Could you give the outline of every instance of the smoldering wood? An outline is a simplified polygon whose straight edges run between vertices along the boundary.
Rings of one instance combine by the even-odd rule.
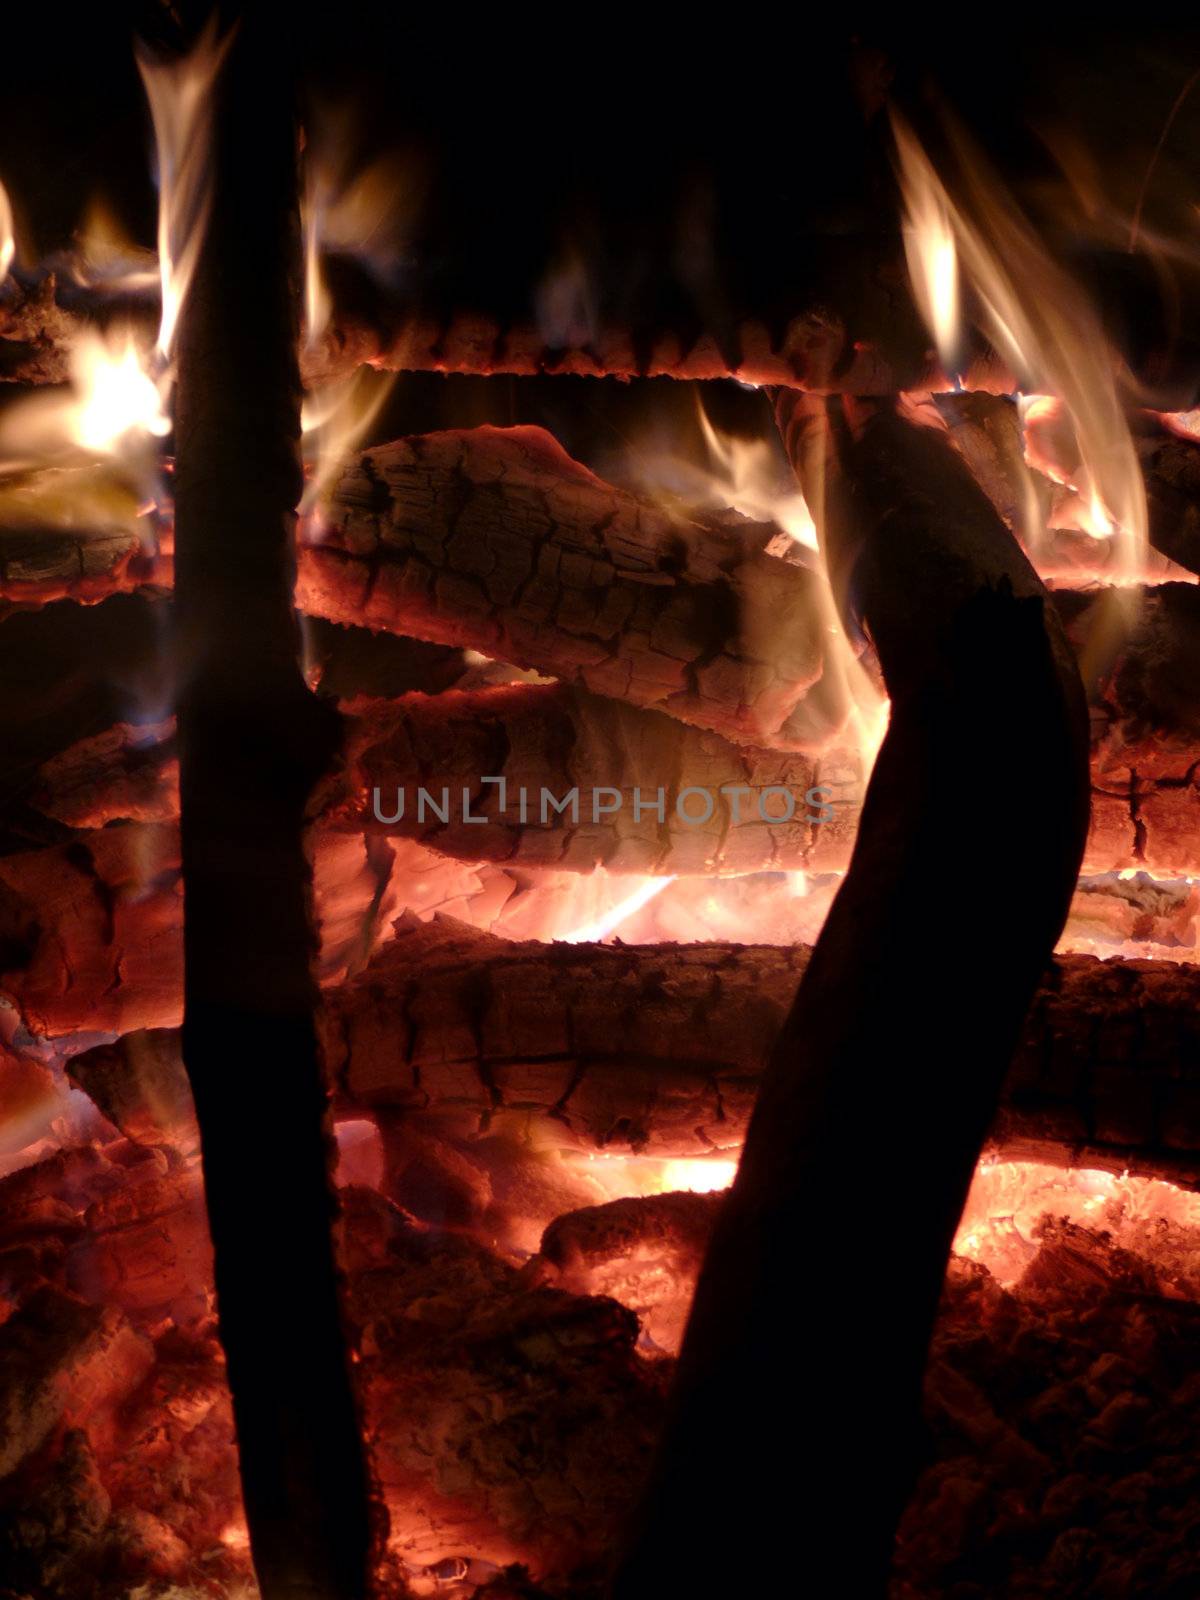
[[[587,339],[553,343],[542,329],[466,309],[438,316],[414,316],[397,307],[344,304],[336,308],[328,329],[301,354],[305,384],[315,385],[346,378],[365,365],[384,370],[519,376],[554,375],[631,379],[663,376],[683,380],[736,379],[745,383],[791,387],[801,391],[881,396],[903,391],[1014,393],[1019,381],[997,354],[978,340],[955,376],[946,376],[903,284],[903,264],[896,258],[886,288],[880,282],[871,314],[859,328],[828,305],[798,311],[782,322],[746,317],[716,333],[698,328],[650,330],[616,326],[593,329]],[[0,382],[31,384],[62,383],[70,376],[70,349],[81,331],[113,316],[111,294],[78,284],[62,285],[51,274],[7,281],[0,297]],[[149,343],[158,311],[153,294],[123,304],[122,314],[142,324]],[[1176,406],[1188,404],[1192,375],[1177,364],[1169,381]],[[1150,382],[1160,384],[1165,374],[1154,366]]]
[[[767,551],[779,530],[729,513],[678,517],[649,501],[603,483],[571,458],[540,428],[447,431],[362,452],[334,483],[322,514],[307,532],[295,598],[301,609],[342,621],[468,648],[609,696],[656,709],[745,742],[792,749],[826,731],[802,702],[821,672],[823,649],[817,581],[813,571]]]
[[[892,331],[883,342],[858,338],[835,313],[821,307],[792,317],[780,333],[759,320],[745,319],[729,339],[663,329],[647,335],[620,328],[597,332],[586,344],[555,348],[533,325],[502,327],[488,315],[467,312],[441,320],[343,310],[301,361],[305,383],[317,384],[346,377],[365,364],[386,370],[531,375],[542,373],[620,378],[667,376],[682,379],[737,378],[747,383],[795,385],[808,390],[874,394],[952,384],[942,373],[911,301],[905,296],[900,316],[890,289],[890,317],[871,321]],[[71,349],[81,330],[111,315],[111,296],[76,285],[67,290],[49,273],[39,278],[9,281],[0,300],[0,382],[32,384],[59,383],[69,378]],[[994,355],[984,351],[965,370],[966,385],[1010,393],[1014,381]],[[152,295],[130,308],[151,337],[156,311]]]
[[[614,827],[599,840],[573,835],[566,814],[542,831],[536,790],[542,783],[561,796],[574,782],[631,783],[651,792],[660,783],[765,782],[775,771],[801,795],[812,785],[825,788],[833,819],[807,828],[807,838],[777,825],[731,830],[715,849],[719,869],[747,871],[775,865],[840,872],[850,860],[861,806],[863,764],[855,752],[833,748],[813,758],[734,747],[714,734],[681,726],[672,719],[559,687],[530,685],[379,703],[354,726],[349,799],[331,790],[322,801],[328,815],[370,824],[371,787],[384,785],[385,816],[392,814],[396,784],[408,783],[408,823],[387,831],[405,832],[412,822],[418,768],[427,769],[439,804],[442,785],[450,787],[458,813],[462,785],[472,785],[474,815],[488,806],[478,778],[523,770],[534,793],[529,828],[442,827],[428,810],[426,842],[463,859],[527,860],[586,869],[595,859],[640,870],[696,870],[694,851],[705,830],[679,827],[655,857]],[[1076,654],[1094,663],[1090,682],[1092,819],[1083,868],[1093,874],[1141,868],[1185,877],[1197,873],[1196,826],[1200,821],[1200,695],[1200,666],[1193,642],[1200,627],[1200,586],[1169,584],[1123,594],[1134,623],[1128,631],[1108,616],[1119,591],[1057,592],[1053,600]],[[116,724],[28,771],[19,792],[27,827],[39,815],[79,829],[118,819],[153,820],[173,815],[172,746],[149,726]],[[632,821],[632,801],[626,801],[621,821]],[[1018,789],[1027,765],[1012,768]]]
[[[582,871],[716,874],[802,868],[833,787],[818,794],[820,760],[731,744],[718,734],[688,726],[670,717],[558,685],[518,685],[410,696],[356,708],[349,720],[344,769],[334,778],[322,811],[326,825],[405,835],[459,859]],[[433,806],[447,810],[448,821],[440,821]]]
[[[339,1111],[401,1120],[421,1135],[464,1148],[518,1119],[533,1119],[550,1146],[583,1154],[624,1152],[667,1159],[737,1154],[766,1064],[811,955],[807,947],[711,944],[643,946],[512,943],[447,920],[403,925],[359,976],[326,991],[326,1038]],[[1200,1187],[1200,971],[1174,963],[1064,956],[1056,958],[1035,997],[1013,1056],[990,1137],[997,1153],[1159,1177]],[[148,1029],[83,1053],[71,1063],[70,1074],[129,1139],[174,1147],[187,1134],[186,1095],[175,1029]]]
[[[344,763],[326,782],[316,803],[321,830],[404,836],[456,859],[590,873],[598,864],[614,872],[711,874],[802,869],[827,802],[841,793],[852,752],[815,759],[739,746],[666,717],[551,684],[516,684],[355,704],[347,715]],[[147,725],[119,724],[62,752],[36,770],[27,806],[73,830],[93,830],[121,820],[147,824],[178,815],[178,760],[172,722]],[[680,793],[689,822],[680,817],[676,802]]]
[[[179,669],[180,836],[185,899],[183,1048],[201,1134],[221,1331],[238,1434],[244,1505],[262,1597],[362,1600],[378,1550],[339,1298],[324,1087],[313,1020],[316,997],[310,875],[303,848],[304,800],[337,740],[332,716],[306,689],[299,667],[300,639],[292,602],[300,470],[298,142],[291,65],[269,18],[248,7],[240,18],[214,91],[210,208],[179,330],[175,444],[175,636]],[[289,1218],[284,1229],[263,1193],[277,1196]],[[280,1343],[275,1318],[286,1306],[290,1336]]]
[[[509,487],[504,470],[511,430],[491,429],[412,437],[407,443],[425,456],[427,490],[438,493],[447,509],[471,492],[449,463],[449,439],[468,441],[475,475],[486,480],[494,524],[519,544],[522,536],[535,545],[546,529],[536,507],[555,490],[590,481],[595,508],[604,493],[613,497],[594,519],[632,517],[640,506],[647,516],[641,535],[647,570],[671,573],[684,585],[690,576],[678,570],[678,539],[697,543],[714,537],[713,558],[718,566],[729,567],[728,542],[739,528],[760,548],[787,549],[788,537],[775,523],[751,524],[736,515],[682,505],[672,510],[638,500],[586,473],[555,445],[539,461],[527,455],[525,482]],[[46,511],[12,506],[0,499],[0,596],[8,608],[44,604],[67,597],[91,604],[119,591],[168,589],[173,580],[173,545],[169,528],[159,530],[156,544],[145,544],[132,516],[85,519],[85,528],[56,526]],[[1111,562],[1112,544],[1053,524],[1065,492],[1024,462],[1016,407],[1007,397],[942,395],[937,402],[952,438],[1009,527],[1026,532],[1027,489],[1050,523],[1049,536],[1032,552],[1036,565],[1060,587],[1095,585]],[[1152,582],[1167,581],[1192,566],[1187,530],[1200,512],[1200,445],[1158,429],[1138,436],[1151,507],[1151,538],[1162,550],[1148,552],[1143,577]],[[315,597],[320,595],[320,567],[302,546],[298,555],[303,575],[311,565]],[[402,627],[398,615],[378,624],[393,631]],[[442,441],[440,463],[432,446],[422,447],[426,440]],[[525,433],[535,443],[549,437],[532,428]]]

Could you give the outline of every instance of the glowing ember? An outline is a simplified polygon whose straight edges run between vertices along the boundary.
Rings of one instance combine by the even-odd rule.
[[[985,1158],[979,1163],[954,1243],[955,1252],[982,1263],[1005,1288],[1016,1282],[1039,1251],[1035,1230],[1044,1216],[1064,1217],[1073,1222],[1108,1231],[1115,1244],[1155,1261],[1161,1271],[1174,1272],[1190,1297],[1200,1291],[1200,1195],[1152,1178],[1088,1169],[1065,1168],[1042,1163]]]
[[[738,1163],[734,1160],[699,1158],[690,1160],[670,1160],[663,1164],[663,1192],[673,1192],[710,1193],[722,1191],[730,1187],[736,1175]]]

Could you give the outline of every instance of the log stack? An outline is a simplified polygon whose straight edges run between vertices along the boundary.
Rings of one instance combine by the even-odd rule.
[[[808,960],[807,948],[758,942],[667,945],[550,944],[505,938],[504,905],[606,873],[688,879],[845,870],[854,844],[866,766],[844,739],[846,704],[834,689],[816,570],[777,525],[662,501],[602,482],[537,429],[478,429],[407,438],[349,460],[298,542],[297,598],[306,614],[338,630],[372,629],[382,668],[351,649],[321,685],[342,714],[343,750],[309,809],[323,939],[323,1041],[339,1121],[376,1189],[349,1189],[343,1248],[364,1355],[367,1419],[406,1582],[483,1581],[508,1562],[525,1562],[553,1595],[574,1595],[610,1544],[661,1423],[663,1390],[720,1198],[660,1192],[682,1165],[720,1184],[740,1150],[764,1067]],[[0,1239],[6,1300],[56,1329],[45,1433],[21,1433],[21,1471],[38,1475],[37,1517],[74,1516],[79,1544],[48,1568],[35,1538],[15,1554],[27,1587],[65,1594],[94,1563],[181,1580],[202,1548],[220,1573],[245,1571],[233,1497],[232,1419],[212,1332],[194,1120],[180,1067],[181,920],[176,737],[164,707],[131,697],[33,738],[7,787],[0,873],[0,991],[6,1004],[5,1062],[83,1091],[95,1109],[64,1157],[47,1153],[10,1192],[17,1224]],[[1064,955],[1039,988],[991,1130],[989,1156],[1200,1185],[1200,1037],[1190,968]],[[1136,631],[1090,680],[1094,812],[1086,870],[1192,873],[1200,722],[1190,658],[1196,618],[1189,441],[1159,435],[1144,446],[1161,558],[1148,565]],[[26,526],[0,540],[6,628],[60,627],[118,605],[153,609],[173,586],[170,528],[150,548],[131,522],[35,540]],[[1008,400],[942,397],[951,435],[1004,518],[1016,521]],[[1006,1434],[940,1346],[930,1399],[938,1426],[1002,1440],[1009,1465],[1044,1447],[1039,1420],[1017,1417]],[[110,1335],[143,1362],[89,1410],[65,1402],[74,1336],[98,1306],[119,1308]],[[1065,631],[1082,659],[1106,602],[1068,529],[1045,555]],[[1060,1233],[1041,1241],[1020,1314],[1037,1323],[1053,1262],[1094,1253],[1101,1276],[1123,1270],[1106,1245]],[[672,804],[683,788],[745,790],[743,817],[690,825]],[[190,1508],[166,1458],[193,1449],[211,1471],[212,1493]],[[956,1267],[940,1327],[953,1330],[967,1300],[1003,1292]],[[822,796],[788,823],[764,821],[757,803],[772,788]],[[908,1571],[931,1571],[944,1556],[906,1524]],[[1034,780],[1015,749],[998,762],[1019,798]],[[415,808],[419,789],[456,797],[451,820]],[[540,809],[540,791],[580,795],[581,814]],[[525,820],[483,776],[531,796]],[[613,814],[590,815],[591,790],[619,792]],[[921,1480],[919,1504],[937,1502],[938,1476]],[[666,813],[632,808],[664,789]],[[1142,1267],[1137,1293],[1162,1297]]]

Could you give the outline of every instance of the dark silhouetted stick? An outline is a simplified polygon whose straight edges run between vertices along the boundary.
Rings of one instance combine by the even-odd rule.
[[[670,1424],[612,1593],[624,1600],[670,1593],[706,1600],[745,1592],[747,1572],[785,1570],[791,1594],[882,1596],[896,1522],[918,1463],[920,1377],[953,1232],[1028,1007],[1065,918],[1087,827],[1087,727],[1079,676],[1035,575],[947,440],[878,409],[780,396],[779,421],[812,498],[824,476],[823,537],[842,593],[853,595],[873,635],[892,699],[892,720],[868,790],[856,850],[764,1077],[740,1168],[702,1271],[678,1371]],[[1022,883],[1022,890],[947,939],[945,898],[932,888],[947,859]],[[996,752],[1021,748],[1026,786]]]
[[[366,1474],[341,1325],[331,1227],[335,1210],[327,1176],[326,1095],[315,1036],[309,874],[301,843],[305,796],[331,754],[330,719],[302,684],[292,600],[299,423],[296,133],[286,55],[266,15],[249,8],[230,52],[216,95],[212,216],[181,328],[179,348],[176,603],[181,673],[179,728],[185,916],[185,1056],[200,1124],[221,1326],[233,1399],[252,1552],[264,1600],[364,1600],[371,1552]]]

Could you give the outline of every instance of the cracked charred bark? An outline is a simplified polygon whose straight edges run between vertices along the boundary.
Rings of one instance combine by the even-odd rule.
[[[921,1373],[954,1229],[1025,1014],[1065,917],[1087,830],[1087,725],[1077,671],[1036,577],[981,490],[943,437],[900,420],[889,407],[831,409],[780,396],[779,423],[816,504],[815,473],[825,478],[821,523],[838,591],[858,596],[892,695],[891,723],[872,776],[854,856],[767,1068],[742,1158],[697,1286],[662,1447],[612,1590],[622,1600],[668,1591],[708,1597],[736,1593],[753,1529],[789,1526],[802,1563],[800,1581],[809,1593],[883,1594],[896,1522],[916,1468]],[[1000,907],[975,940],[945,943],[928,873],[945,855],[1025,877],[1030,893]],[[995,749],[1018,740],[1040,777],[1036,807],[995,782]],[[906,1227],[865,1272],[855,1242],[870,1236],[881,1190],[904,1207]],[[794,1443],[797,1473],[751,1470],[777,1459],[780,1439]],[[843,1153],[850,1146],[872,1182],[846,1188]],[[692,1537],[698,1522],[737,1530],[718,1545]],[[811,1226],[836,1193],[838,1226]],[[742,1463],[733,1479],[711,1473],[713,1459]],[[810,1285],[815,1301],[798,1316],[791,1301]]]
[[[741,1146],[762,1074],[809,958],[808,947],[705,944],[643,947],[514,943],[444,919],[401,926],[360,974],[326,990],[323,1029],[326,1059],[338,1110],[408,1125],[427,1121],[443,1135],[465,1141],[488,1136],[499,1114],[534,1119],[550,1142],[585,1152],[628,1150],[668,1158],[735,1153]],[[1200,1187],[1200,972],[1168,961],[1104,962],[1087,955],[1057,958],[1036,995],[1008,1072],[990,1138],[1002,1155],[1124,1171]],[[156,1022],[144,1004],[122,1039],[73,1058],[69,1073],[134,1142],[172,1144],[191,1138],[177,1029]],[[117,951],[91,981],[121,990],[115,967],[123,956],[144,996],[149,963],[134,946]],[[45,1021],[46,997],[5,988],[29,1024]]]
[[[678,515],[594,477],[541,428],[482,428],[425,435],[368,450],[347,464],[301,557],[297,597],[299,608],[333,619],[470,649],[753,743],[795,749],[814,733],[804,695],[821,675],[822,643],[815,573],[767,552],[777,528],[732,514]]]
[[[244,1504],[263,1600],[364,1600],[373,1550],[364,1459],[342,1327],[331,1229],[336,1211],[327,1170],[326,1097],[316,1039],[309,873],[301,844],[305,799],[334,746],[330,715],[306,690],[298,668],[298,631],[291,600],[299,459],[297,136],[287,62],[268,15],[246,8],[215,95],[212,212],[181,323],[178,364],[176,628],[180,659],[179,729],[185,961],[183,1047],[200,1127],[221,1329],[237,1426]]]

